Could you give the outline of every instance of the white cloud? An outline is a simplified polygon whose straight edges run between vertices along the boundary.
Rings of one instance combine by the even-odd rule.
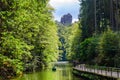
[[[50,2],[61,3],[68,3],[79,2],[78,0],[50,0]]]
[[[54,7],[58,7],[64,5],[68,5],[76,3],[80,3],[79,2],[78,0],[50,0],[50,4]]]
[[[72,23],[77,22],[75,21],[79,21],[79,20],[74,18],[72,21]]]

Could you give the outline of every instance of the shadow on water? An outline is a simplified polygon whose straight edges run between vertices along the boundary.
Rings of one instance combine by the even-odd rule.
[[[78,78],[74,76],[73,76],[72,72],[72,68],[71,68],[70,64],[66,63],[62,64],[63,63],[57,63],[59,64],[55,64],[57,70],[56,71],[52,71],[52,69],[45,70],[38,72],[37,72],[30,74],[24,74],[23,77],[15,79],[13,80],[83,80],[79,78]]]

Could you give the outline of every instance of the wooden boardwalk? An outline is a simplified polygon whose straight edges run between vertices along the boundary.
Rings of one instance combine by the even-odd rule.
[[[90,73],[97,75],[104,76],[108,77],[115,78],[119,79],[120,77],[120,69],[116,68],[115,67],[113,71],[113,69],[109,67],[110,68],[107,67],[103,69],[104,68],[99,68],[97,69],[92,67],[92,68],[87,67],[84,65],[79,65],[75,67],[72,69],[83,72]]]

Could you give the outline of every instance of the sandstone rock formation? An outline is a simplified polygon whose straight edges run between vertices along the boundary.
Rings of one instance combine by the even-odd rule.
[[[61,23],[66,26],[71,25],[72,21],[72,15],[69,13],[64,15],[61,17]]]

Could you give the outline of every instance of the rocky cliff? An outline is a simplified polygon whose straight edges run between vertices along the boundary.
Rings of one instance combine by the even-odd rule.
[[[64,15],[61,17],[61,23],[66,26],[71,25],[72,21],[72,15],[69,13]]]

